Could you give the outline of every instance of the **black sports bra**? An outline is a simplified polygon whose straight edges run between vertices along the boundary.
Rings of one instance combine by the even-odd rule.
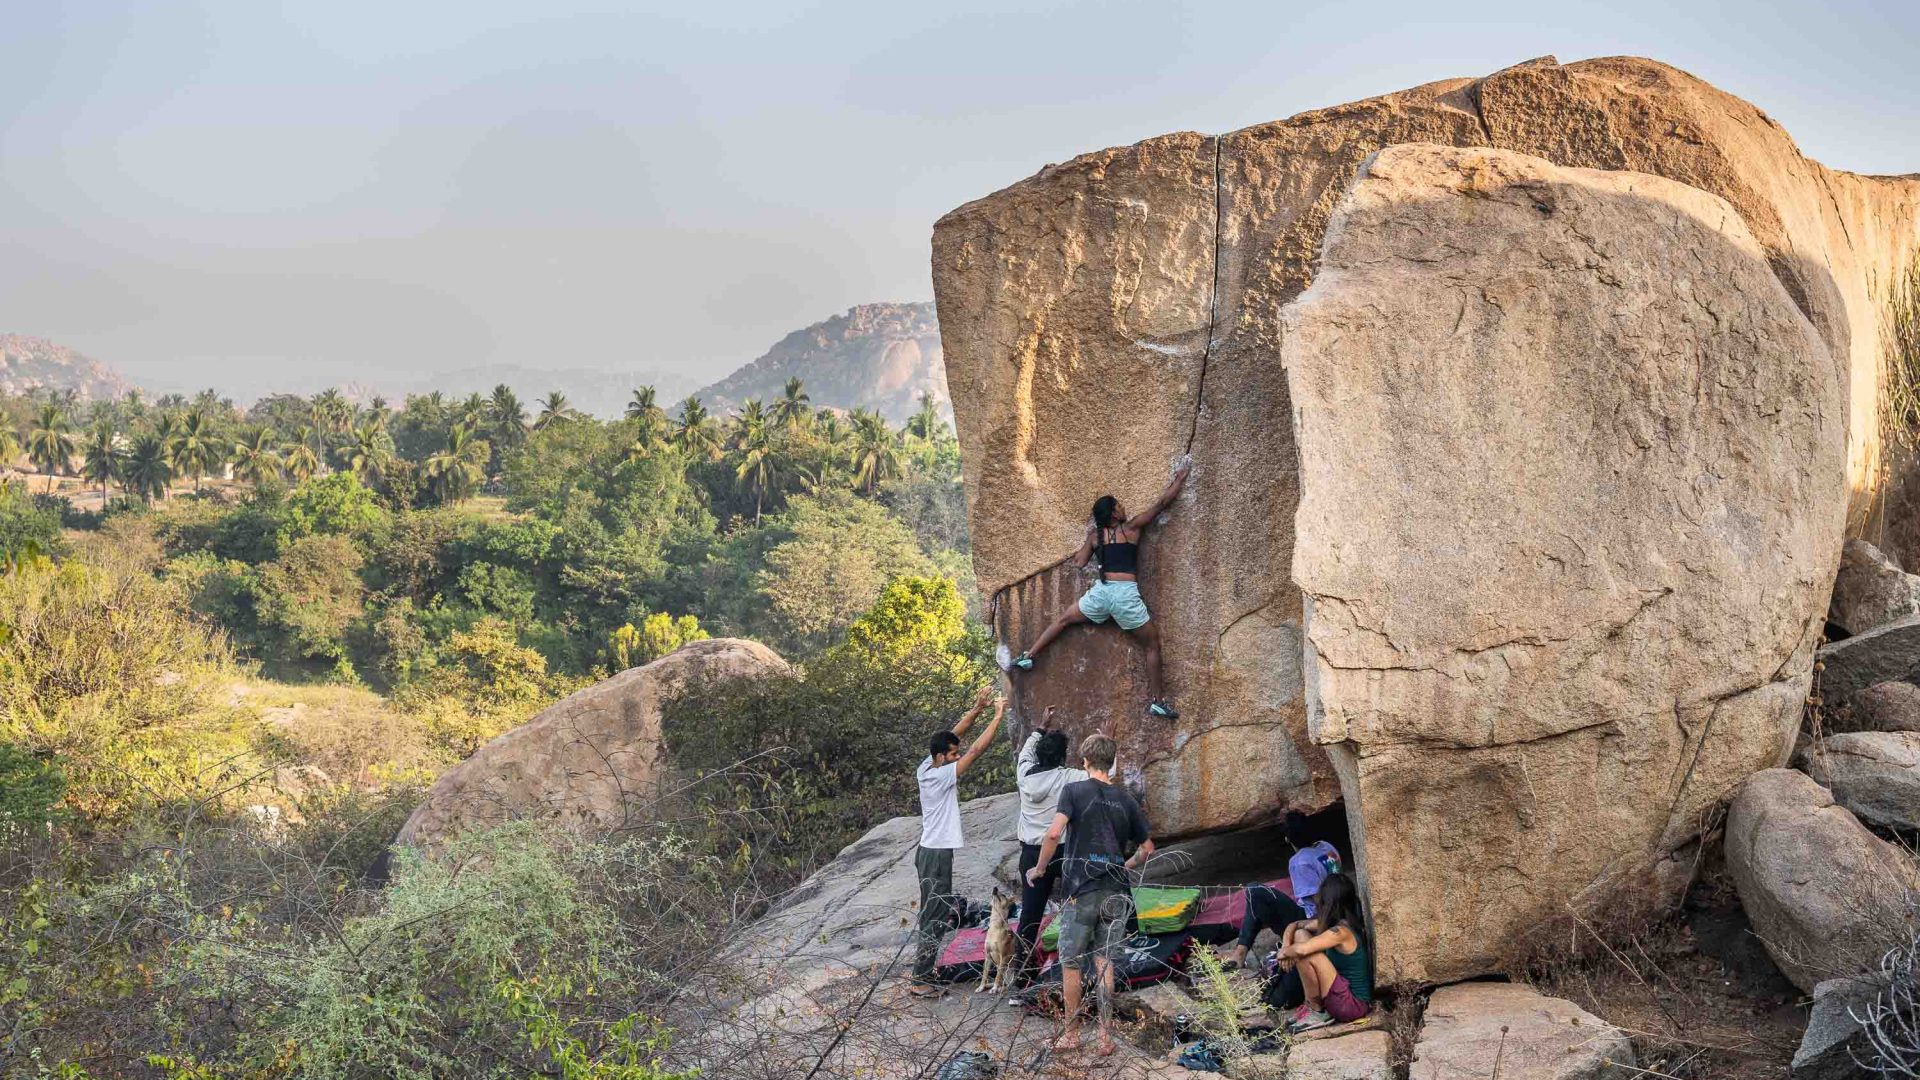
[[[1103,543],[1100,548],[1099,560],[1102,576],[1108,573],[1137,574],[1138,544],[1134,542],[1116,542]]]

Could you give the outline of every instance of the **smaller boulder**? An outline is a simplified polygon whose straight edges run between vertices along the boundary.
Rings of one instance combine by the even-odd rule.
[[[1393,1077],[1391,1036],[1385,1030],[1370,1030],[1317,1041],[1296,1042],[1287,1055],[1287,1080],[1389,1080]]]
[[[1801,752],[1799,765],[1813,779],[1830,790],[1835,801],[1868,825],[1903,831],[1920,830],[1920,732],[1864,731],[1832,735]]]
[[[1869,970],[1884,951],[1915,931],[1907,896],[1920,880],[1913,861],[1901,850],[1875,836],[1813,779],[1794,769],[1775,769],[1754,773],[1738,789],[1727,815],[1725,847],[1727,867],[1755,932],[1784,975],[1810,993],[1822,980]]]
[[[1829,620],[1852,634],[1860,634],[1879,626],[1920,613],[1920,576],[1906,573],[1875,546],[1863,540],[1853,539],[1845,543],[1830,603]]]
[[[791,668],[767,646],[750,640],[718,638],[689,643],[660,659],[623,672],[570,695],[494,739],[438,779],[395,837],[396,845],[436,850],[460,831],[519,818],[547,818],[588,831],[620,826],[653,795],[664,764],[660,713],[667,701],[693,682],[786,675]]]
[[[1526,985],[1503,983],[1468,983],[1439,988],[1429,1000],[1410,1071],[1410,1080],[1483,1080],[1494,1075],[1506,1080],[1620,1080],[1640,1075],[1631,1042],[1625,1033],[1566,1000],[1546,996]]]
[[[1920,687],[1905,681],[1886,681],[1872,685],[1854,695],[1847,709],[1828,713],[1828,731],[1850,731],[1920,732]]]
[[[1855,696],[1868,687],[1888,681],[1911,681],[1920,675],[1920,616],[1910,616],[1820,647],[1816,655],[1819,693],[1823,703],[1831,713],[1850,708]]]
[[[1867,1048],[1862,1026],[1853,1018],[1852,1012],[1864,1009],[1877,999],[1883,988],[1877,980],[1866,977],[1828,979],[1815,986],[1809,1025],[1791,1064],[1791,1080],[1851,1080],[1863,1074],[1856,1055]]]

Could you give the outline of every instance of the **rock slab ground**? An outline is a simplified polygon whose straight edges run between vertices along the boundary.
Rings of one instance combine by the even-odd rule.
[[[1503,983],[1466,983],[1440,988],[1429,1000],[1410,1070],[1410,1080],[1565,1080],[1627,1080],[1640,1074],[1629,1036],[1568,1001],[1545,996],[1527,986]]]
[[[1816,782],[1828,788],[1835,801],[1871,827],[1904,831],[1920,831],[1920,732],[1873,732],[1838,733],[1803,751],[1799,765]]]
[[[1740,788],[1729,808],[1725,834],[1726,864],[1754,930],[1783,974],[1804,991],[1811,992],[1823,981],[1871,970],[1883,952],[1916,932],[1910,894],[1920,883],[1920,870],[1906,853],[1872,834],[1812,778],[1794,769],[1773,769],[1754,774]]]
[[[655,782],[662,769],[661,708],[692,681],[780,677],[791,672],[786,662],[766,646],[750,640],[719,638],[690,643],[651,663],[628,670],[571,695],[486,744],[464,762],[442,775],[396,836],[395,844],[433,848],[464,829],[529,816],[552,818],[570,827],[598,829],[617,827],[655,795]]]
[[[1920,613],[1920,577],[1905,572],[1879,549],[1865,540],[1853,539],[1844,544],[1840,568],[1835,581],[1828,619],[1853,635]]]
[[[1298,1042],[1288,1051],[1286,1076],[1291,1080],[1393,1080],[1391,1035],[1384,1031],[1364,1031],[1329,1039]]]
[[[1145,543],[1143,591],[1161,630],[1178,723],[1147,721],[1140,650],[1111,628],[1072,629],[1012,690],[1017,733],[1057,705],[1067,726],[1110,730],[1160,832],[1171,837],[1225,829],[1342,799],[1369,851],[1361,852],[1388,982],[1438,981],[1492,969],[1472,935],[1446,936],[1450,923],[1401,854],[1419,837],[1471,837],[1448,851],[1451,880],[1501,879],[1569,863],[1492,907],[1494,922],[1639,900],[1650,873],[1660,897],[1676,896],[1706,807],[1744,772],[1785,762],[1784,723],[1811,667],[1798,643],[1824,615],[1843,528],[1866,531],[1880,490],[1881,313],[1874,289],[1913,256],[1920,181],[1844,174],[1808,160],[1762,111],[1666,65],[1630,57],[1561,65],[1549,58],[1213,136],[1182,132],[1081,156],[949,213],[934,228],[932,270],[968,488],[975,565],[1001,645],[1018,653],[1086,584],[1060,561],[1079,544],[1090,503],[1105,492],[1140,507],[1185,457],[1195,466],[1185,494]],[[1479,148],[1571,170],[1516,178],[1488,169],[1487,200],[1462,176],[1404,212],[1471,242],[1476,211],[1515,258],[1496,267],[1485,244],[1456,252],[1379,221],[1364,238],[1387,262],[1340,272],[1414,280],[1415,260],[1433,256],[1424,297],[1451,280],[1450,306],[1419,311],[1421,334],[1444,349],[1428,367],[1401,356],[1401,374],[1436,399],[1394,434],[1416,448],[1462,420],[1497,440],[1455,458],[1459,499],[1443,528],[1490,547],[1465,552],[1473,577],[1375,577],[1354,595],[1299,587],[1303,571],[1324,585],[1358,564],[1302,505],[1369,400],[1321,401],[1324,440],[1303,447],[1292,428],[1301,400],[1290,310],[1327,273],[1362,166],[1383,149],[1414,144]],[[1344,600],[1354,649],[1386,658],[1401,642],[1368,638],[1384,610],[1439,612],[1456,582],[1513,573],[1520,582],[1482,621],[1418,626],[1413,671],[1380,674],[1389,695],[1432,680],[1445,706],[1409,741],[1401,717],[1372,716],[1359,672],[1331,691],[1348,733],[1309,732],[1308,593]],[[1531,478],[1535,447],[1541,474],[1584,465],[1574,490],[1638,494],[1613,506],[1643,522],[1591,521],[1501,547],[1497,477]],[[1554,701],[1537,721],[1501,712],[1510,685],[1544,686],[1582,648],[1627,679],[1599,708]],[[1395,778],[1416,745],[1440,747],[1448,780],[1513,797],[1492,806],[1443,793],[1412,801]],[[1611,415],[1617,384],[1579,376],[1597,348],[1554,331],[1550,310],[1625,350],[1594,368],[1648,389],[1651,405]],[[1691,532],[1702,546],[1664,571],[1613,545],[1637,527]],[[1672,463],[1726,437],[1743,448],[1682,489]],[[1552,779],[1599,773],[1640,796],[1618,801]],[[1567,226],[1601,201],[1641,214],[1604,214],[1590,249]],[[1554,397],[1574,422],[1544,424],[1513,386]],[[1516,482],[1523,514],[1543,514],[1557,496]],[[1652,203],[1684,209],[1661,246]],[[1746,401],[1738,383],[1693,382],[1703,369],[1756,380]],[[1507,364],[1460,370],[1472,343]],[[1369,495],[1392,502],[1406,473],[1394,470]],[[1709,357],[1701,370],[1663,358],[1700,347]],[[1525,834],[1527,840],[1472,851],[1484,836]],[[1685,624],[1724,589],[1719,617]],[[1636,454],[1658,473],[1635,488]],[[1748,659],[1723,672],[1713,661],[1745,649]],[[1605,860],[1587,857],[1595,835],[1608,837]],[[1679,705],[1665,732],[1647,719]]]

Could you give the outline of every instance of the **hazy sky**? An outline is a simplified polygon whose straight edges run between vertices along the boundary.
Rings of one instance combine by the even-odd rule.
[[[383,380],[485,364],[675,371],[715,378],[791,330],[863,301],[929,299],[927,236],[942,212],[1079,152],[1181,129],[1217,132],[1448,76],[1481,74],[1530,57],[1644,54],[1676,64],[1760,105],[1826,164],[1868,172],[1920,171],[1920,3],[1910,0],[1809,3],[1570,2],[1172,3],[672,3],[198,0],[1,0],[0,329],[54,337],[158,387],[308,385],[327,378]]]

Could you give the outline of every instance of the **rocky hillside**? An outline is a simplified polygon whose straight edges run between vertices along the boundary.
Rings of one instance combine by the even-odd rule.
[[[766,400],[779,396],[788,377],[801,377],[815,407],[876,409],[894,423],[902,422],[917,409],[920,394],[932,392],[944,415],[951,415],[938,325],[933,303],[876,303],[855,306],[845,313],[789,334],[761,357],[698,393],[712,412],[725,413],[751,397]]]
[[[131,385],[115,371],[104,364],[44,338],[15,334],[0,334],[0,392],[17,395],[39,387],[74,391],[83,400],[114,398],[131,389]]]

